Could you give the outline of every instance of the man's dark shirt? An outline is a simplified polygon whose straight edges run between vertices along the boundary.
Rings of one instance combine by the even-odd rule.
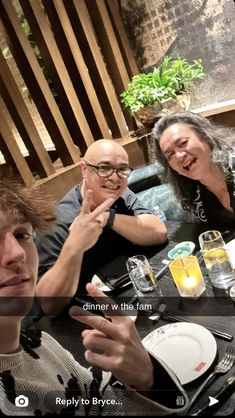
[[[79,185],[71,189],[64,198],[58,205],[57,210],[57,222],[53,229],[40,236],[37,240],[37,246],[39,254],[39,278],[53,266],[59,255],[63,245],[69,233],[69,228],[75,217],[79,214],[82,202],[82,198]],[[85,284],[90,281],[96,272],[112,260],[121,254],[127,255],[132,253],[133,244],[110,228],[104,228],[103,232],[94,246],[84,253],[79,283],[79,294],[83,293],[85,289]],[[136,195],[127,188],[123,194],[112,206],[117,214],[131,215],[150,214],[153,213],[144,207]],[[68,276],[67,280],[71,279]]]

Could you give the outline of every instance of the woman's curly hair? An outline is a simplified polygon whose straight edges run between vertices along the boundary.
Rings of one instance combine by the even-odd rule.
[[[176,195],[179,198],[184,209],[192,209],[191,195],[191,191],[195,182],[188,178],[179,174],[169,166],[169,164],[162,152],[159,143],[161,136],[165,130],[173,124],[180,123],[184,124],[191,128],[200,138],[208,144],[212,152],[212,163],[222,170],[226,178],[230,175],[229,170],[229,155],[232,150],[232,143],[235,142],[235,131],[233,128],[229,128],[216,124],[201,116],[188,111],[179,111],[163,117],[157,122],[156,122],[152,132],[151,145],[151,156],[152,160],[158,160],[164,168],[165,174],[165,180],[169,182],[173,187]]]
[[[49,195],[44,191],[35,186],[28,188],[23,184],[20,178],[11,175],[7,177],[0,176],[0,210],[3,214],[12,215],[15,217],[23,219],[27,222],[30,222],[35,230],[40,230],[49,228],[56,219],[55,212],[55,203]]]

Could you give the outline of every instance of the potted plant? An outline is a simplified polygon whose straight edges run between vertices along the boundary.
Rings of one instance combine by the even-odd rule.
[[[189,94],[192,89],[194,79],[201,78],[205,76],[201,59],[194,60],[192,65],[184,58],[172,59],[166,56],[159,67],[155,67],[152,72],[139,74],[133,77],[126,90],[121,95],[123,104],[130,112],[134,116],[144,125],[151,125],[160,117],[167,113],[183,108],[188,109],[190,102],[190,98]]]

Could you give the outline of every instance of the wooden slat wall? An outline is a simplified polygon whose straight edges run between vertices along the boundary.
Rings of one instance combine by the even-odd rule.
[[[25,144],[34,160],[35,168],[42,177],[52,174],[55,172],[54,168],[39,136],[29,112],[21,95],[18,89],[14,79],[4,58],[0,50],[0,84],[1,94],[7,106],[13,120],[18,127],[20,133],[24,140]]]
[[[59,0],[54,0],[54,4],[63,29],[68,43],[73,54],[76,66],[79,73],[83,82],[85,88],[90,99],[92,107],[103,137],[107,139],[111,137],[107,122],[106,120],[96,92],[93,84],[87,67],[73,29],[65,8],[64,4]]]
[[[6,161],[10,163],[12,167],[17,169],[19,173],[24,180],[25,184],[28,186],[32,185],[33,181],[33,176],[27,164],[27,163],[22,155],[18,145],[15,139],[12,134],[11,130],[6,120],[4,119],[4,115],[0,107],[0,121],[1,119],[0,128],[0,140],[3,145],[2,149],[5,154]],[[5,123],[2,123],[3,119]]]
[[[70,164],[76,162],[79,158],[76,151],[71,137],[50,89],[40,67],[29,42],[21,27],[19,20],[11,1],[7,0],[3,0],[0,4],[0,17],[1,15],[0,29],[5,37],[10,48],[13,56],[31,95],[45,124],[52,139],[56,146],[60,156],[65,164]]]
[[[111,121],[111,127],[113,134],[117,133],[121,137],[125,136],[128,132],[125,119],[123,113],[118,96],[117,96],[113,82],[108,71],[106,63],[104,60],[105,51],[101,50],[97,40],[94,27],[86,5],[85,0],[73,0],[74,7],[79,18],[84,34],[85,40],[82,44],[83,48],[85,49],[87,45],[92,53],[92,57],[95,62],[90,61],[91,69],[100,80],[99,86],[99,90],[101,93],[99,98],[107,115],[108,120]]]
[[[120,94],[127,86],[132,76],[139,72],[125,33],[117,5],[115,0],[0,0],[0,26],[1,50],[7,45],[13,58],[9,64],[0,50],[0,92],[4,105],[4,112],[1,108],[0,131],[0,149],[7,163],[18,171],[26,184],[55,184],[55,178],[64,174],[63,179],[66,184],[66,174],[69,179],[67,189],[71,186],[71,173],[77,173],[79,178],[79,160],[91,143],[100,138],[115,140],[128,136],[129,131],[136,128],[135,121],[124,111],[121,103]],[[45,142],[25,100],[13,69],[12,61],[19,71],[43,123],[57,155],[57,163],[53,164],[52,158],[45,146]],[[32,39],[37,46],[40,56],[51,82],[50,87],[32,47]],[[19,10],[21,10],[31,30],[30,39],[23,31],[19,16]],[[19,147],[15,132],[21,137],[30,156],[30,165]],[[51,192],[58,194],[52,185]],[[52,84],[54,91],[50,90]]]
[[[125,30],[123,22],[120,15],[118,5],[116,1],[111,0],[107,0],[107,7],[109,11],[110,9],[110,17],[112,20],[113,29],[115,30],[117,35],[120,40],[119,46],[123,52],[122,57],[125,63],[126,68],[130,77],[139,73],[139,69],[138,68],[132,52],[130,44]]]
[[[49,70],[50,75],[54,82],[55,88],[58,87],[60,95],[60,100],[64,102],[65,107],[68,107],[70,112],[72,112],[78,125],[79,125],[82,133],[87,145],[91,144],[94,140],[90,129],[74,89],[65,64],[60,53],[60,51],[55,41],[53,33],[50,26],[49,21],[45,18],[45,14],[39,0],[19,0],[25,16],[31,28],[33,27],[34,35],[40,48],[41,55]],[[44,6],[51,3],[47,1],[48,2],[44,2]]]

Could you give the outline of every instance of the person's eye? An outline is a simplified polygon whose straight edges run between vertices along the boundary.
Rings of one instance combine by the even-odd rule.
[[[168,160],[169,162],[172,158],[174,154],[173,152],[171,153],[166,155],[167,162]]]
[[[130,169],[127,167],[121,167],[120,169],[119,167],[119,171],[121,174],[128,175],[130,173]]]
[[[110,171],[111,169],[111,167],[109,166],[99,166],[99,169],[100,171],[105,173]]]
[[[187,145],[188,141],[188,139],[183,139],[185,140],[181,141],[179,147],[181,148]]]
[[[30,241],[28,240],[32,239],[32,234],[31,234],[27,232],[18,232],[14,234],[15,238],[19,241]]]

